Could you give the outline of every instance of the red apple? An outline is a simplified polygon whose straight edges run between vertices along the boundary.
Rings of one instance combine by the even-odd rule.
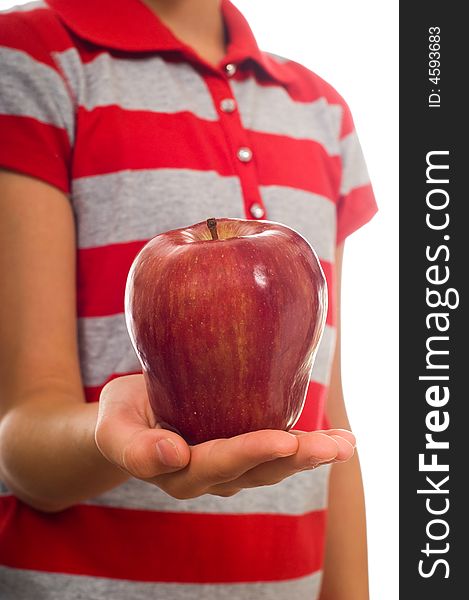
[[[179,433],[190,444],[267,428],[288,430],[296,423],[302,410],[315,354],[324,328],[327,306],[327,291],[325,278],[315,252],[304,238],[295,231],[279,223],[231,219],[210,219],[195,225],[157,235],[138,254],[129,272],[126,290],[126,322],[135,349],[141,362],[151,405],[159,424]]]

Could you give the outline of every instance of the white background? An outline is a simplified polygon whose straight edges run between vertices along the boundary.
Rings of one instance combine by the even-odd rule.
[[[290,0],[234,0],[248,19],[261,48],[298,61],[316,72],[334,86],[346,99],[352,111],[365,154],[380,210],[376,217],[347,241],[344,261],[342,313],[343,341],[343,381],[349,416],[358,441],[364,479],[367,506],[371,591],[371,600],[395,600],[398,596],[398,433],[397,353],[398,333],[398,249],[397,201],[398,167],[398,111],[397,107],[398,7],[397,0],[381,3],[371,0]],[[24,2],[0,0],[0,10]]]

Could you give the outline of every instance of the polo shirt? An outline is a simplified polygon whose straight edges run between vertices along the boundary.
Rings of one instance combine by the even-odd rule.
[[[210,216],[279,221],[299,231],[315,248],[328,282],[329,304],[326,326],[313,370],[299,429],[312,430],[327,426],[324,408],[336,335],[334,262],[336,246],[375,214],[376,204],[349,108],[333,87],[300,64],[261,51],[245,19],[228,0],[221,4],[227,35],[227,54],[217,67],[207,64],[196,52],[181,41],[139,0],[52,0],[22,6],[0,15],[0,166],[40,179],[60,189],[73,209],[77,235],[77,330],[82,380],[87,401],[97,401],[103,385],[115,376],[141,371],[126,330],[123,312],[126,276],[133,259],[146,242],[158,233],[200,222]],[[176,501],[154,486],[135,479],[57,514],[44,514],[25,505],[3,485],[0,497],[0,596],[14,599],[185,599],[318,598],[323,564],[329,467],[300,473],[276,485],[244,490],[229,499],[212,496]]]

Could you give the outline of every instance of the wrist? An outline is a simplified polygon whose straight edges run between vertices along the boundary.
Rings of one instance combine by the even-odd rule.
[[[54,512],[95,496],[124,482],[129,477],[105,459],[96,446],[94,435],[97,417],[97,403],[87,404],[71,398],[43,396],[29,399],[13,408],[4,416],[0,425],[0,476],[13,493],[25,502],[40,510]]]

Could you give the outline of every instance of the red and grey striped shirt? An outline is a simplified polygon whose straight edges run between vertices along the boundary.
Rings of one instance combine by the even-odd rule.
[[[315,363],[304,410],[297,428],[311,431],[325,425],[324,406],[335,342],[334,259],[336,245],[371,218],[377,209],[349,109],[339,94],[318,76],[297,63],[260,51],[246,21],[229,1],[221,2],[228,38],[227,55],[215,69],[172,34],[140,0],[53,0],[36,2],[0,15],[0,166],[38,178],[62,190],[73,207],[77,233],[77,315],[81,373],[87,401],[97,401],[102,386],[113,377],[141,370],[126,330],[123,312],[124,286],[131,261],[146,242],[158,233],[202,221],[211,215],[236,218],[266,218],[295,228],[310,241],[318,254],[328,282],[330,298],[326,329]],[[22,503],[3,486],[0,497],[0,596],[17,600],[60,598],[191,600],[195,598],[318,598],[324,550],[328,468],[302,472],[274,486],[244,490],[229,499],[211,496],[177,501],[149,484],[134,479],[100,496],[56,514],[43,514]]]

